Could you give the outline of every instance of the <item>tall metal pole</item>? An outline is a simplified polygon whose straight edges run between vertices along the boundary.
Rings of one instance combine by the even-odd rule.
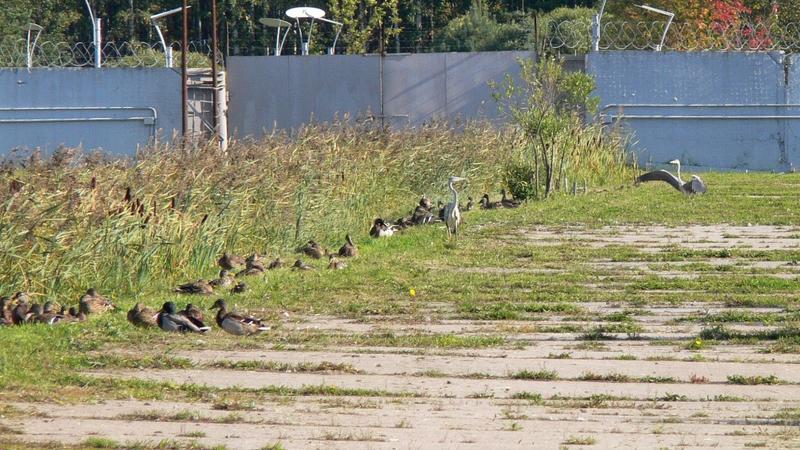
[[[188,131],[188,79],[187,64],[188,42],[188,29],[189,25],[188,16],[188,0],[183,0],[182,21],[183,26],[181,50],[181,78],[182,100],[182,134],[184,145],[187,141]]]
[[[213,87],[212,91],[213,109],[213,124],[215,137],[219,137],[221,139],[225,139],[219,135],[218,105],[217,66],[217,47],[218,43],[217,26],[217,15],[216,0],[211,0],[212,32],[211,38],[212,54],[212,83]]]

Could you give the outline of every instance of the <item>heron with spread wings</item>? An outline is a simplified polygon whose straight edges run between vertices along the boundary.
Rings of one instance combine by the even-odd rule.
[[[654,181],[663,181],[668,183],[677,190],[688,195],[705,193],[707,190],[705,183],[696,175],[692,176],[691,180],[685,182],[681,179],[680,168],[680,160],[674,159],[668,163],[677,166],[677,176],[665,170],[657,170],[646,173],[636,178],[636,183]]]

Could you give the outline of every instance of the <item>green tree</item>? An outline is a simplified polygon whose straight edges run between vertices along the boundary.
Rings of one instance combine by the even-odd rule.
[[[487,51],[510,50],[523,48],[527,33],[523,27],[515,23],[504,24],[496,22],[484,9],[479,3],[474,3],[472,7],[468,13],[452,20],[438,34],[434,43],[434,49],[438,51]]]
[[[400,19],[398,7],[398,0],[330,0],[329,7],[333,17],[344,24],[341,37],[345,44],[348,53],[366,53],[372,51],[383,51],[390,39],[399,34],[400,30]]]

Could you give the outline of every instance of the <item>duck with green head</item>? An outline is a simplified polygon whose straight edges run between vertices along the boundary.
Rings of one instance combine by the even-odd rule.
[[[190,332],[203,333],[209,330],[211,327],[198,327],[189,319],[177,313],[176,307],[173,302],[165,302],[157,317],[157,324],[162,330],[170,332]]]

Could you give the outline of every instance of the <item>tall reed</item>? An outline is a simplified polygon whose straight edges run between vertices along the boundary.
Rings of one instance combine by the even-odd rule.
[[[421,194],[444,199],[446,177],[455,174],[468,177],[467,191],[475,195],[496,188],[502,170],[519,143],[515,132],[476,124],[455,131],[442,123],[411,131],[387,132],[362,126],[339,125],[307,127],[294,136],[276,135],[257,141],[237,141],[224,154],[212,147],[186,150],[170,146],[151,148],[130,161],[114,161],[100,155],[85,155],[64,149],[45,162],[32,157],[6,167],[0,175],[0,285],[4,294],[20,289],[52,298],[72,297],[92,285],[117,295],[132,295],[212,272],[217,257],[224,251],[274,253],[285,252],[311,237],[331,245],[340,242],[345,233],[365,234],[375,216],[395,218],[410,211]]]

